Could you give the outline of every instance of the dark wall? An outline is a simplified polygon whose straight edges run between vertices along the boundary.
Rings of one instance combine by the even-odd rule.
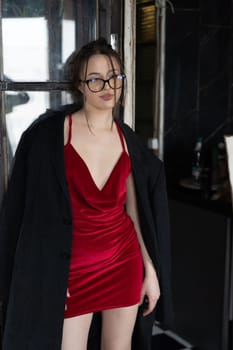
[[[212,147],[222,140],[225,133],[232,133],[232,108],[233,56],[233,34],[232,27],[233,19],[232,0],[172,0],[175,10],[174,14],[168,7],[166,26],[166,71],[165,146],[165,161],[168,177],[176,180],[190,175],[191,167],[192,151],[197,137],[202,136],[204,140],[204,149],[207,154],[211,151]]]
[[[173,235],[172,242],[173,297],[175,318],[172,330],[179,335],[201,350],[227,350],[223,343],[228,341],[226,335],[228,324],[229,305],[225,294],[228,289],[229,282],[226,273],[226,262],[229,252],[227,244],[229,240],[228,223],[226,217],[220,214],[203,209],[196,206],[184,204],[179,201],[169,200],[170,216]],[[229,350],[232,349],[229,345]]]

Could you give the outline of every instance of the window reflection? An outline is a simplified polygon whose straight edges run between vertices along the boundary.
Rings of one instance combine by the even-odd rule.
[[[10,93],[6,94],[6,114],[10,113],[13,111],[13,107],[15,107],[15,106],[27,103],[29,100],[29,96],[27,93],[23,92],[18,92],[20,93]]]
[[[47,108],[49,108],[49,103],[52,94],[52,98],[58,98],[62,100],[62,104],[70,103],[70,94],[63,92],[19,92],[15,93],[11,92],[6,92],[6,120],[8,140],[9,152],[9,160],[11,159],[15,152],[18,143],[22,133],[40,114],[44,113]]]
[[[48,108],[56,108],[71,101],[70,95],[59,87],[57,92],[47,86],[51,82],[61,85],[63,78],[63,69],[66,61],[73,51],[89,41],[95,39],[97,32],[97,0],[7,0],[2,1],[3,7],[1,22],[2,22],[2,39],[3,49],[1,53],[3,57],[3,70],[4,80],[13,82],[8,88],[15,91],[5,91],[5,105],[8,152],[8,159],[10,164],[22,133],[32,122],[36,118]],[[27,91],[27,83],[31,83],[29,89],[32,91]]]
[[[9,76],[12,80],[25,81],[39,81],[48,80],[48,42],[46,26],[46,22],[44,18],[6,18],[2,20],[3,40],[3,55],[4,73]]]
[[[43,15],[45,11],[44,5],[45,7],[45,1],[43,0],[32,0],[34,1],[28,0],[6,0],[8,1],[3,1],[3,16],[6,17],[28,17],[43,16]]]
[[[5,92],[0,94],[0,127],[3,135],[7,134],[7,139],[3,137],[0,141],[0,203],[7,184],[7,179],[12,158],[22,133],[38,115],[42,113],[48,108],[56,109],[59,105],[72,102],[69,94],[61,91],[67,90],[67,85],[62,82],[64,78],[63,73],[64,63],[74,50],[78,49],[89,41],[95,39],[99,34],[110,38],[112,18],[118,17],[112,15],[112,1],[85,0],[0,0],[1,14],[0,18],[1,26],[0,37],[1,57],[0,74],[3,79],[0,83],[0,90]],[[122,0],[114,8],[116,13],[121,13]],[[12,82],[7,84],[7,79]]]
[[[37,81],[59,80],[62,67],[66,59],[76,47],[75,38],[74,1],[69,0],[65,1],[58,0],[44,1],[30,1],[22,0],[12,1],[9,0],[4,2],[3,11],[2,27],[3,41],[3,57],[4,73],[10,76],[13,81]]]

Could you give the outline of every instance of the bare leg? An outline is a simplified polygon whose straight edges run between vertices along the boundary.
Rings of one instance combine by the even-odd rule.
[[[102,331],[101,350],[131,350],[131,341],[133,330],[135,324],[138,308],[138,304],[128,307],[114,309],[108,310],[102,312]]]
[[[62,343],[61,350],[85,350],[87,349],[87,345],[88,335],[93,314],[92,313],[70,318],[68,318],[64,319],[63,330]]]

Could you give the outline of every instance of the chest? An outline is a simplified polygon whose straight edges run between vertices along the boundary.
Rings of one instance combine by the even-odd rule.
[[[125,160],[127,154],[125,150],[125,145],[122,133],[115,123],[112,129],[106,129],[95,131],[88,130],[83,128],[82,129],[76,128],[74,123],[70,123],[70,136],[68,142],[65,146],[65,155],[72,152],[75,163],[80,164],[83,171],[87,173],[87,178],[90,178],[95,185],[99,190],[103,189],[108,182],[109,178],[113,176],[121,163],[122,166],[122,159]]]

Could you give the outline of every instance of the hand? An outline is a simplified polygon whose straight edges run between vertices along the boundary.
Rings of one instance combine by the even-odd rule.
[[[144,312],[143,311],[143,316],[145,316],[152,312],[155,307],[158,300],[160,296],[160,289],[158,280],[156,272],[153,266],[151,265],[146,271],[142,287],[140,304],[142,304],[145,298],[146,298],[148,305]]]

